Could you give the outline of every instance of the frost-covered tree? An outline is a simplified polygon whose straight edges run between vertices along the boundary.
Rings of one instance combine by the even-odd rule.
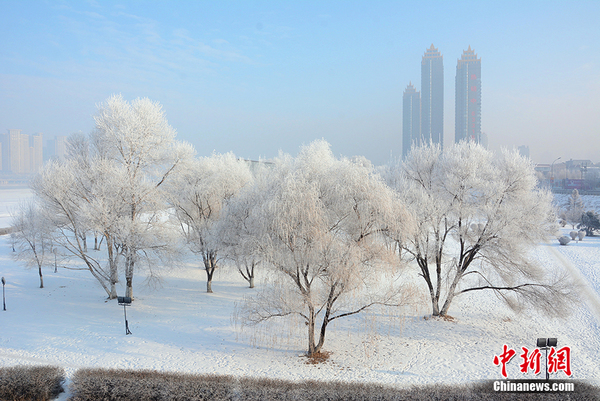
[[[126,285],[126,296],[132,297],[133,275],[139,263],[145,264],[152,278],[157,261],[170,257],[173,250],[173,234],[167,218],[167,195],[165,189],[166,185],[193,156],[193,149],[190,145],[175,140],[176,132],[168,123],[161,105],[146,98],[139,98],[129,103],[123,99],[121,95],[114,95],[98,107],[98,113],[94,118],[96,126],[92,139],[98,158],[110,164],[115,176],[121,178],[118,188],[123,215],[119,219],[117,237],[124,257],[124,266]]]
[[[463,142],[445,148],[443,153],[437,146],[415,148],[408,156],[404,163],[387,169],[387,179],[417,218],[417,231],[401,244],[405,257],[416,262],[429,292],[433,316],[447,316],[454,297],[468,292],[480,290],[491,290],[513,307],[518,307],[525,301],[548,311],[560,311],[567,292],[565,282],[548,276],[547,272],[528,256],[530,248],[547,239],[555,230],[555,220],[551,203],[551,194],[536,187],[535,173],[530,161],[513,152],[504,152],[497,156],[478,145],[470,142]]]
[[[67,158],[77,163],[78,170],[82,172],[82,175],[78,177],[80,182],[89,175],[92,169],[92,160],[90,152],[90,145],[88,137],[82,133],[78,132],[70,135],[67,139],[66,144],[66,158]],[[81,232],[81,239],[85,252],[87,252],[87,232]]]
[[[150,279],[156,277],[156,267],[171,259],[174,254],[177,235],[168,218],[165,186],[193,154],[192,146],[175,141],[175,132],[168,124],[160,105],[147,99],[137,99],[130,104],[120,96],[113,96],[100,106],[96,118],[96,129],[89,139],[77,134],[69,138],[68,155],[67,160],[49,162],[32,182],[32,188],[49,219],[55,227],[55,240],[66,254],[80,258],[105,290],[110,298],[116,298],[119,265],[123,265],[126,283],[126,296],[132,296],[134,270],[141,266],[146,267]],[[98,256],[87,250],[87,235],[100,233],[106,241],[106,256]]]
[[[189,162],[184,170],[170,186],[170,191],[169,201],[174,210],[181,229],[186,239],[187,244],[193,253],[202,257],[203,266],[207,275],[207,292],[212,294],[212,281],[214,273],[218,266],[219,252],[224,246],[223,242],[217,234],[216,223],[219,219],[221,211],[225,202],[237,194],[243,186],[250,182],[252,178],[247,162],[236,159],[232,153],[226,154],[216,154]]]
[[[110,161],[94,156],[86,163],[78,163],[77,184],[81,191],[79,202],[79,214],[87,229],[83,235],[85,239],[89,233],[93,232],[96,238],[99,232],[106,242],[105,250],[107,281],[110,286],[109,300],[117,298],[116,285],[118,281],[119,266],[123,249],[120,237],[122,220],[129,210],[123,200],[124,193],[122,184],[125,177],[117,172]],[[91,257],[87,249],[87,245],[84,241],[84,251],[87,258]],[[96,243],[93,250],[100,250]]]
[[[256,238],[256,233],[260,228],[262,224],[254,210],[258,204],[263,201],[263,192],[255,188],[266,188],[265,180],[268,180],[273,166],[271,162],[260,161],[252,166],[251,171],[254,178],[251,183],[242,188],[239,194],[227,200],[216,228],[216,232],[221,244],[223,257],[234,262],[239,273],[248,283],[250,288],[254,288],[256,269],[261,263],[260,257],[254,250],[254,242]]]
[[[221,240],[221,253],[225,258],[234,262],[238,271],[248,283],[250,288],[255,288],[255,271],[260,262],[258,255],[254,253],[252,246],[255,232],[260,226],[260,222],[256,221],[256,215],[252,213],[253,209],[260,200],[259,194],[249,185],[237,196],[230,199],[223,211],[215,229],[217,237]]]
[[[585,212],[585,207],[582,199],[577,189],[574,189],[565,206],[564,218],[570,225],[571,223],[573,230],[576,225],[580,224],[582,220],[582,216]]]
[[[237,314],[246,322],[255,324],[274,318],[294,315],[300,317],[307,326],[309,356],[320,352],[324,343],[328,325],[337,319],[356,314],[375,305],[398,305],[403,303],[405,293],[395,284],[394,276],[397,271],[387,258],[393,254],[384,239],[384,233],[391,230],[398,232],[400,227],[410,228],[410,218],[393,193],[375,173],[368,162],[334,158],[326,141],[317,141],[304,148],[296,158],[284,155],[277,158],[270,175],[239,196],[249,198],[254,206],[249,212],[248,249],[269,269],[273,270],[271,285],[257,295],[247,298]]]
[[[14,230],[14,245],[15,253],[12,255],[18,260],[24,262],[27,267],[32,268],[37,268],[40,281],[40,288],[44,288],[42,267],[48,263],[48,259],[52,253],[52,240],[51,235],[52,227],[48,224],[47,220],[43,217],[38,205],[32,200],[19,204],[17,210],[13,212],[11,225]]]
[[[46,164],[42,170],[32,181],[31,186],[45,218],[52,227],[52,240],[64,257],[74,257],[80,259],[106,292],[110,299],[117,297],[116,286],[118,279],[116,256],[109,247],[108,260],[106,265],[102,257],[89,253],[84,238],[93,229],[98,229],[98,224],[105,219],[109,223],[104,229],[105,233],[111,230],[110,224],[116,224],[120,211],[112,206],[118,201],[109,193],[115,189],[118,178],[98,165],[93,168],[87,168],[74,158],[61,161],[52,161]],[[99,191],[97,187],[104,188],[105,192]]]
[[[577,227],[585,231],[586,235],[591,236],[595,235],[595,231],[600,231],[600,215],[596,212],[592,210],[589,210],[582,215],[581,224]]]

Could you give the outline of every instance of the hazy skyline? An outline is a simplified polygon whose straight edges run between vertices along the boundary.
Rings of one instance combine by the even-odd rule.
[[[186,1],[174,2],[134,1],[32,1],[0,0],[0,133],[14,127],[29,135],[40,131],[47,137],[92,131],[96,105],[117,92],[129,100],[144,96],[161,103],[180,140],[190,141],[201,155],[231,151],[243,158],[274,157],[280,149],[296,155],[299,146],[324,137],[336,155],[363,155],[378,165],[401,155],[402,131],[402,92],[411,81],[419,92],[422,54],[433,44],[444,56],[444,144],[454,141],[454,87],[457,61],[469,45],[482,61],[482,132],[487,133],[490,149],[528,145],[534,162],[550,163],[557,157],[600,161],[600,1],[453,2],[350,1]]]

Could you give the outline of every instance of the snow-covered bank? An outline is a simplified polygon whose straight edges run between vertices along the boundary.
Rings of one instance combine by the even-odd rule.
[[[11,212],[16,209],[21,201],[31,198],[32,192],[29,188],[23,187],[0,187],[0,228],[10,227],[11,221]]]

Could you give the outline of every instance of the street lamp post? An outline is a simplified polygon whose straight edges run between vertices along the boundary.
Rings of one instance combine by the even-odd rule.
[[[6,282],[4,277],[2,277],[1,280],[3,288],[3,310],[6,311],[5,294],[5,284]]]
[[[124,306],[124,311],[125,325],[126,335],[132,334],[129,328],[126,313],[126,308],[127,306],[131,306],[131,301],[132,303],[131,297],[120,297],[119,295],[118,300],[118,304]]]
[[[538,348],[547,350],[546,351],[546,380],[549,380],[548,361],[548,349],[551,347],[556,347],[557,345],[557,338],[538,338],[537,340],[537,344],[536,344]]]

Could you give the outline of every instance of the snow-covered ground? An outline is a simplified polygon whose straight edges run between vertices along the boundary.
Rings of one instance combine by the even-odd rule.
[[[540,245],[531,252],[548,269],[567,270],[579,278],[584,301],[567,319],[549,318],[535,311],[515,314],[489,292],[471,292],[456,298],[450,310],[455,322],[424,319],[430,312],[426,302],[390,316],[383,310],[336,321],[329,326],[325,349],[333,354],[325,364],[310,365],[302,355],[306,347],[305,325],[288,327],[280,321],[253,330],[239,327],[232,317],[236,302],[260,290],[260,276],[256,289],[249,289],[237,272],[227,269],[218,272],[213,283],[214,294],[205,293],[205,272],[194,266],[164,272],[162,288],[150,288],[143,285],[143,274],[139,273],[134,284],[137,299],[126,311],[132,335],[125,335],[123,309],[116,301],[106,301],[105,294],[89,272],[60,269],[56,274],[51,267],[45,268],[45,289],[40,289],[36,270],[27,270],[11,258],[10,236],[0,236],[0,276],[6,277],[6,312],[0,311],[0,366],[43,364],[63,366],[69,376],[80,367],[128,368],[197,373],[212,373],[300,380],[304,379],[373,382],[404,386],[423,383],[449,383],[501,378],[500,367],[493,365],[494,355],[500,355],[504,344],[517,351],[517,355],[508,365],[508,377],[512,379],[536,378],[533,373],[523,374],[519,370],[521,346],[534,350],[537,337],[557,337],[559,347],[571,346],[572,378],[585,380],[600,385],[599,349],[600,343],[600,237],[587,237],[582,242],[559,246],[557,241]],[[422,292],[423,284],[413,271],[406,271],[405,279],[416,283]],[[567,378],[562,371],[555,378]]]

